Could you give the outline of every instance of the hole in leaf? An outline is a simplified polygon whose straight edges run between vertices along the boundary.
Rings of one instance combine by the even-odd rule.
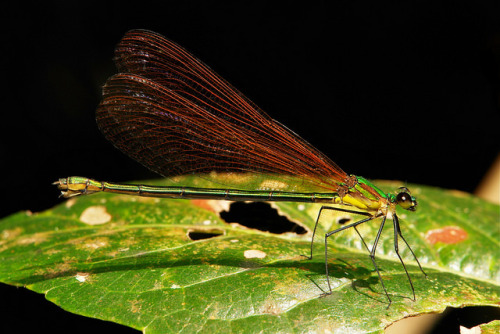
[[[224,234],[223,231],[215,230],[190,230],[187,232],[187,236],[193,241],[200,240],[213,238]]]
[[[351,220],[351,218],[349,217],[339,217],[337,221],[338,224],[343,225],[344,225],[350,222]]]
[[[400,320],[386,327],[385,334],[410,333],[425,333],[430,334],[453,333],[462,333],[459,326],[463,326],[470,329],[476,326],[490,322],[494,320],[500,320],[500,308],[492,306],[470,306],[472,307],[457,308],[447,307],[443,313],[439,314],[425,314],[415,317],[411,317]]]
[[[271,207],[268,203],[258,202],[252,202],[248,203],[242,202],[235,202],[230,205],[229,211],[222,211],[219,216],[225,221],[229,223],[236,223],[251,228],[272,233],[279,234],[290,232],[298,234],[306,234],[307,232],[303,227],[291,221],[284,216],[280,215],[277,210]]]
[[[452,329],[458,333],[460,331],[459,327],[463,326],[469,329],[476,326],[496,320],[500,320],[500,308],[493,306],[469,306],[471,307],[457,308],[447,307],[443,313],[439,322],[433,326],[429,333],[448,333],[445,331]]]

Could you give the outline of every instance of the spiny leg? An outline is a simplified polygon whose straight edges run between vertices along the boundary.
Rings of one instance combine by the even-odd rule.
[[[399,253],[398,236],[399,233],[400,235],[399,227],[399,223],[396,215],[394,214],[393,218],[394,230],[394,248],[397,255],[404,269],[409,282],[412,290],[413,295],[413,299],[415,302],[416,298],[414,287],[412,282],[411,277],[410,277],[404,262],[401,257]]]
[[[380,227],[377,234],[372,250],[370,250],[363,238],[357,229],[356,226],[366,222],[382,216],[382,214],[375,216],[371,216],[370,213],[351,210],[344,209],[333,207],[323,206],[320,210],[318,215],[313,233],[313,237],[311,241],[311,254],[309,258],[312,259],[313,246],[314,238],[316,231],[317,226],[323,209],[328,210],[332,210],[356,214],[364,215],[369,217],[327,233],[325,236],[325,269],[327,281],[329,292],[324,295],[328,295],[332,293],[331,285],[329,280],[328,257],[327,248],[328,250],[328,237],[334,234],[349,228],[354,227],[357,233],[360,237],[365,247],[370,253],[370,257],[377,273],[382,286],[385,293],[389,301],[388,307],[391,305],[392,301],[389,296],[384,284],[383,280],[375,260],[375,252],[385,223],[386,217],[384,216]]]
[[[364,239],[357,228],[355,226],[354,228],[361,240],[363,244],[369,253],[370,251],[371,253],[371,251],[364,240]]]
[[[315,224],[311,241],[311,250],[309,259],[312,259],[314,238],[321,215],[323,209],[327,210],[331,210],[344,212],[363,215],[370,217],[345,226],[325,234],[325,269],[329,292],[324,295],[328,295],[332,293],[329,277],[328,260],[328,237],[343,230],[353,227],[363,243],[365,247],[370,253],[370,257],[377,273],[384,291],[389,301],[388,307],[391,305],[392,301],[388,293],[377,265],[376,263],[375,256],[376,249],[387,217],[384,217],[371,250],[369,248],[356,226],[381,216],[382,215],[372,216],[365,212],[361,212],[333,207],[323,206],[319,212]],[[413,299],[416,300],[413,284],[405,265],[399,253],[398,240],[397,236],[398,234],[410,250],[423,274],[427,277],[427,276],[413,251],[402,234],[399,224],[399,221],[396,215],[393,216],[394,230],[394,237],[395,251],[403,266],[411,286],[414,297]]]
[[[310,255],[307,260],[311,260],[313,256],[313,247],[314,239],[316,232],[317,227],[320,219],[321,215],[323,209],[329,209],[334,210],[336,209],[332,207],[322,206],[319,211],[318,214],[313,231],[313,234],[311,240],[310,251]]]
[[[397,216],[393,216],[393,221],[396,220],[395,225],[396,223],[398,233],[401,238],[405,243],[408,248],[412,254],[418,265],[421,271],[427,279],[427,275],[424,271],[418,259],[410,246],[402,234],[399,223],[399,220]]]
[[[317,227],[323,210],[329,210],[338,211],[356,214],[367,216],[371,216],[371,215],[365,212],[361,212],[353,210],[344,209],[335,207],[326,206],[322,206],[319,211],[315,224],[315,226],[313,230],[313,234],[311,240],[310,255],[311,256],[307,257],[310,261],[311,260],[313,256],[313,249],[314,239],[316,232]],[[349,225],[336,231],[339,231],[343,229],[358,225],[359,224],[355,223],[350,225]],[[335,231],[333,232],[336,233]],[[364,239],[363,242],[364,244]]]
[[[413,296],[413,301],[415,301],[416,297],[414,288],[413,283],[405,265],[399,253],[398,236],[399,235],[403,240],[411,252],[418,264],[421,270],[425,276],[427,276],[425,272],[423,270],[419,262],[411,248],[402,235],[399,223],[399,221],[398,217],[394,214],[393,218],[394,232],[394,243],[395,251],[404,269],[412,290]]]
[[[386,219],[385,215],[382,220],[382,222],[377,233],[372,249],[370,253],[370,257],[377,273],[382,286],[385,293],[389,301],[389,305],[386,307],[389,308],[392,302],[392,301],[387,291],[381,275],[375,260],[375,256],[376,248],[378,244]]]
[[[361,220],[348,225],[342,227],[333,231],[329,232],[325,234],[325,269],[327,282],[329,290],[330,291],[324,294],[328,295],[332,293],[332,291],[330,282],[329,278],[328,259],[328,237],[329,237],[334,234],[349,228],[353,227],[355,228],[356,226],[366,222],[374,219],[378,217],[376,216],[371,216],[369,217]],[[339,211],[341,211],[353,213],[361,213],[359,212],[348,210],[342,210],[336,209]],[[362,212],[361,214],[365,215],[369,215],[369,214]]]

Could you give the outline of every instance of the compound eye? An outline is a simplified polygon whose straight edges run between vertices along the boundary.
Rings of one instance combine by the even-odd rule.
[[[408,193],[408,192],[404,191],[398,194],[396,198],[396,203],[402,207],[402,208],[413,211],[415,210],[416,202],[414,198]]]

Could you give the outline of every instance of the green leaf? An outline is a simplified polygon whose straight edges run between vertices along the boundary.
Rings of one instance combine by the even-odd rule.
[[[500,320],[494,320],[489,323],[478,326],[479,328],[480,326],[480,333],[485,334],[498,334],[500,331]]]
[[[421,186],[409,185],[419,202],[417,212],[398,211],[403,234],[422,264],[429,278],[424,277],[406,246],[400,241],[400,252],[413,279],[416,296],[415,302],[403,269],[394,251],[394,235],[389,220],[384,229],[377,251],[377,262],[393,303],[387,310],[387,300],[368,254],[355,231],[347,230],[330,237],[328,256],[333,294],[320,298],[327,289],[324,264],[324,233],[337,227],[341,220],[357,218],[328,212],[320,223],[312,261],[303,256],[309,254],[311,233],[320,206],[296,203],[273,203],[280,213],[310,232],[300,235],[292,232],[275,234],[224,222],[219,216],[220,211],[229,207],[229,202],[159,199],[107,194],[99,194],[71,199],[53,209],[34,214],[25,212],[12,215],[0,221],[0,281],[45,294],[47,299],[67,310],[81,315],[112,321],[151,333],[176,332],[268,332],[353,331],[376,332],[407,316],[443,311],[446,306],[498,305],[500,300],[499,207],[464,193]],[[373,221],[358,227],[370,247],[381,222]],[[402,184],[394,182],[377,182],[385,191],[392,191]],[[184,178],[183,184],[201,186],[196,179]],[[192,240],[194,234],[210,238]],[[149,184],[165,184],[164,180]]]

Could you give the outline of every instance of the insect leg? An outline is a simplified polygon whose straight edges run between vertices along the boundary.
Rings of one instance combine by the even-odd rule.
[[[398,234],[405,243],[415,259],[419,267],[423,274],[427,277],[427,275],[423,270],[418,260],[413,251],[403,236],[400,228],[399,221],[398,217],[394,214],[393,216],[394,232],[394,239],[395,251],[404,269],[411,287],[413,295],[413,299],[415,302],[416,298],[414,287],[411,278],[401,257],[399,253],[398,236]]]
[[[315,226],[313,230],[313,234],[311,239],[310,256],[308,257],[309,261],[313,256],[313,247],[314,239],[319,221],[323,210],[330,210],[344,212],[362,215],[371,217],[370,213],[351,210],[334,207],[326,206],[322,206],[319,211],[315,224]],[[345,226],[344,227],[332,232],[332,234],[347,228],[358,225],[360,223],[353,223],[353,224]]]
[[[328,257],[328,237],[334,234],[349,228],[354,227],[361,224],[374,219],[378,216],[371,216],[369,213],[343,209],[329,207],[325,207],[325,209],[329,209],[339,211],[358,214],[368,216],[368,218],[363,219],[348,225],[342,227],[333,231],[331,231],[325,234],[325,270],[329,291],[328,293],[325,293],[326,296],[332,293],[331,285],[329,280]]]
[[[388,309],[392,302],[392,301],[387,291],[375,260],[375,256],[376,248],[378,244],[386,219],[385,215],[382,220],[382,222],[377,233],[372,249],[370,253],[370,257],[377,273],[382,286],[385,293],[389,301],[389,305],[387,307]]]

